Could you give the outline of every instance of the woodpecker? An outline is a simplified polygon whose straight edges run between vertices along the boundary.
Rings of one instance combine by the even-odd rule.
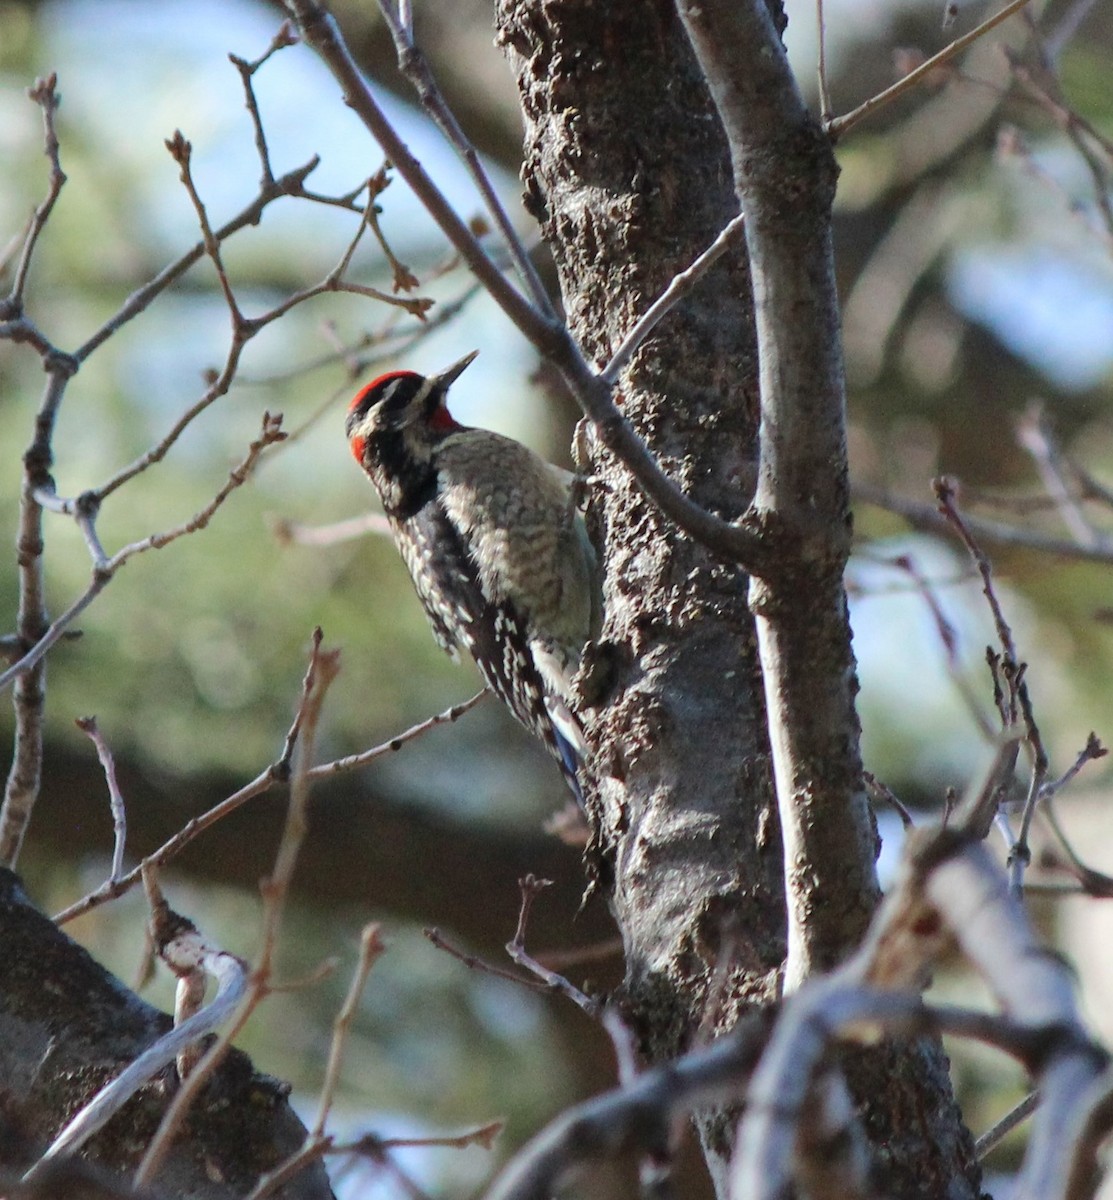
[[[457,423],[446,407],[449,388],[478,354],[473,352],[430,378],[411,371],[394,371],[372,380],[351,401],[345,425],[350,449],[378,492],[395,540],[440,647],[455,658],[460,645],[470,653],[487,683],[520,723],[542,740],[558,762],[579,804],[584,805],[579,776],[585,750],[571,689],[585,644],[597,631],[599,607],[596,557],[574,499],[571,476],[512,439]]]

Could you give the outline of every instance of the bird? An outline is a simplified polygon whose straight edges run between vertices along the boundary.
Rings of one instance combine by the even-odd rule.
[[[542,741],[558,763],[581,810],[584,806],[582,778],[587,751],[578,717],[573,682],[586,645],[597,635],[601,608],[598,560],[577,503],[576,479],[512,438],[457,423],[446,406],[450,387],[477,356],[477,350],[428,378],[411,370],[395,370],[373,379],[352,398],[345,423],[350,450],[378,493],[392,534],[439,645],[456,659],[460,647],[470,653],[486,683],[522,725]]]

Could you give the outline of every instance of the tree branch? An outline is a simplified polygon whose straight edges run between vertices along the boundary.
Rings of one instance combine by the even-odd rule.
[[[863,786],[854,697],[856,682],[842,579],[850,542],[845,427],[845,400],[831,234],[831,213],[836,171],[830,144],[803,103],[767,7],[761,0],[677,0],[677,7],[707,78],[730,144],[736,190],[743,213],[754,291],[760,366],[761,431],[755,522],[770,539],[773,561],[750,586],[763,672],[782,834],[789,916],[785,989],[796,988],[811,971],[830,967],[858,942],[879,894],[874,868],[875,838]]]
[[[561,372],[582,409],[594,424],[601,442],[626,465],[647,494],[681,529],[731,561],[743,563],[751,570],[760,570],[768,560],[760,536],[742,524],[727,522],[703,509],[682,492],[663,471],[616,404],[609,386],[592,370],[564,324],[538,310],[512,286],[385,117],[359,71],[330,13],[312,0],[286,0],[306,42],[321,56],[342,88],[346,102],[365,124],[394,166],[503,311],[537,350]]]

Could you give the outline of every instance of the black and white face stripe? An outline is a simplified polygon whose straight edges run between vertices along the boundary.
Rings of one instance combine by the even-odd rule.
[[[349,438],[365,424],[369,415],[374,413],[373,426],[379,429],[399,429],[410,423],[425,412],[426,404],[436,390],[435,383],[413,372],[392,372],[374,380],[358,393],[351,403],[345,426],[346,433]]]
[[[363,388],[351,402],[345,428],[349,440],[355,433],[366,437],[371,428],[384,430],[401,429],[420,420],[429,422],[442,432],[456,425],[447,414],[445,401],[449,387],[475,358],[478,352],[473,351],[443,371],[427,378],[411,371],[394,371],[378,377]],[[366,418],[374,412],[374,420],[368,425]]]

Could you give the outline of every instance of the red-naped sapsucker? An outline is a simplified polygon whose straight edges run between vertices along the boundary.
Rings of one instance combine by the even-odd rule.
[[[582,731],[574,713],[572,683],[586,643],[595,634],[600,612],[596,557],[572,493],[571,476],[512,439],[457,423],[445,407],[449,387],[476,356],[474,352],[440,373],[427,378],[410,371],[393,371],[370,382],[352,401],[345,425],[351,450],[378,492],[394,536],[439,644],[453,656],[461,645],[472,655],[487,683],[523,725],[544,742],[559,763],[581,806]]]

